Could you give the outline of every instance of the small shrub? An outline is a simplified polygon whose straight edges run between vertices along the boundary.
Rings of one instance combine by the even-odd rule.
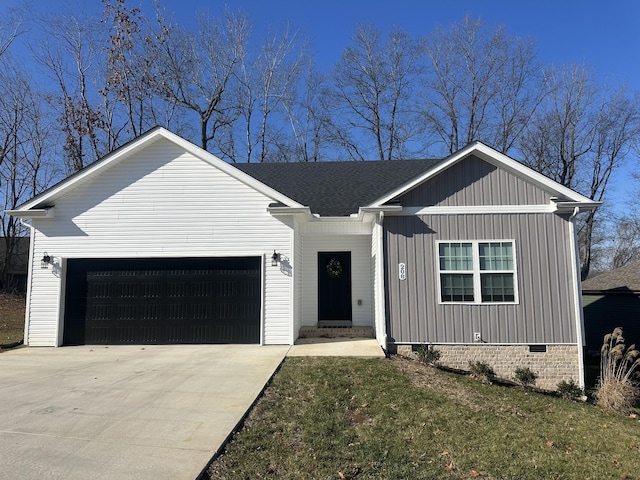
[[[431,365],[436,365],[439,360],[441,356],[441,351],[435,348],[431,344],[427,346],[425,345],[420,346],[416,353],[420,362]]]
[[[484,381],[490,382],[495,376],[495,372],[491,366],[485,362],[477,361],[469,361],[468,366],[471,375]]]
[[[583,396],[583,391],[577,383],[572,379],[568,382],[564,380],[557,384],[557,391],[562,398],[570,400],[576,400]]]
[[[612,333],[605,335],[601,351],[600,374],[594,395],[598,406],[604,410],[616,413],[626,414],[631,413],[635,402],[640,396],[640,389],[634,377],[640,368],[640,351],[636,349],[634,344],[626,347],[621,328],[616,328]]]
[[[535,385],[538,375],[528,367],[524,367],[515,369],[515,374],[514,378],[516,382],[520,383],[522,386],[526,387]]]

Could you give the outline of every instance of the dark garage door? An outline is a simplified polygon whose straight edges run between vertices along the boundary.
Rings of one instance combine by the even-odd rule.
[[[67,274],[65,304],[64,345],[93,344],[158,344],[195,343],[260,343],[261,282],[259,257],[238,258],[109,259],[68,259]]]

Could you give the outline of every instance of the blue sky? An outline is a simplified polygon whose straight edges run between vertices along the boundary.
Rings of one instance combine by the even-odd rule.
[[[437,24],[446,27],[468,14],[474,17],[480,16],[488,26],[503,25],[509,35],[535,38],[540,60],[546,64],[583,63],[591,67],[601,82],[626,83],[632,91],[640,91],[640,29],[636,26],[640,15],[640,2],[636,0],[351,0],[160,0],[166,9],[173,12],[177,20],[189,24],[200,9],[208,10],[212,13],[221,13],[226,5],[233,9],[242,9],[247,12],[258,35],[270,26],[277,28],[288,22],[308,35],[320,70],[328,70],[340,58],[343,48],[349,44],[351,35],[357,23],[373,23],[385,32],[396,26],[415,36],[427,36]],[[29,0],[32,11],[44,12],[70,5],[99,13],[102,8],[101,0]],[[638,165],[629,165],[617,175],[611,192],[617,199],[630,192],[630,185],[623,180],[628,177],[628,169]],[[145,11],[150,11],[153,0],[127,0],[131,6],[141,5]],[[0,7],[24,4],[24,0],[0,0]]]
[[[257,30],[269,25],[278,26],[287,20],[310,36],[319,64],[329,66],[339,59],[343,48],[349,43],[350,35],[358,23],[370,22],[387,32],[394,25],[416,36],[426,35],[437,25],[447,26],[469,14],[474,17],[481,16],[487,25],[504,25],[510,35],[526,37],[530,36],[536,39],[541,60],[546,63],[585,63],[593,67],[601,79],[612,78],[617,82],[628,82],[631,87],[640,87],[639,67],[640,35],[637,24],[640,17],[640,3],[636,0],[507,0],[250,0],[164,0],[163,4],[176,13],[177,18],[188,21],[193,12],[205,8],[213,12],[219,11],[225,5],[246,10]]]
[[[481,16],[487,25],[503,25],[512,36],[532,37],[536,40],[541,60],[546,63],[585,63],[593,67],[601,79],[611,78],[616,82],[626,82],[634,89],[640,90],[640,67],[639,63],[640,35],[637,23],[640,16],[640,3],[636,0],[201,0],[160,0],[162,5],[173,12],[180,22],[190,23],[199,10],[208,10],[212,13],[220,13],[226,5],[233,9],[242,9],[248,13],[257,33],[265,30],[268,26],[279,27],[287,21],[309,35],[319,66],[328,68],[339,59],[343,48],[349,43],[351,34],[358,23],[374,23],[385,32],[397,26],[415,36],[428,35],[436,25],[447,26],[469,14],[473,17]],[[99,13],[102,9],[101,0],[0,0],[0,8],[29,4],[31,11],[40,13],[53,10],[62,10],[69,6]],[[151,11],[154,0],[127,0],[131,6],[141,5],[145,11]]]

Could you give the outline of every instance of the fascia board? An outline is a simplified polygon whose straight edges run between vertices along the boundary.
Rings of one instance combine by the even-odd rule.
[[[161,127],[157,127],[117,149],[84,169],[74,174],[21,205],[15,210],[16,216],[20,213],[29,210],[62,194],[79,183],[94,177],[100,172],[111,165],[129,157],[134,153],[150,145],[163,138],[179,146],[196,157],[206,162],[269,197],[284,204],[294,207],[303,207],[298,203],[236,168],[212,154],[171,132]]]
[[[54,218],[54,209],[52,206],[51,208],[41,209],[19,210],[4,210],[5,213],[14,217],[19,218],[25,218],[29,219],[38,218]]]
[[[313,221],[314,219],[309,207],[282,207],[268,207],[267,210],[271,215],[275,217],[282,216],[289,216],[300,215],[309,221]]]
[[[518,176],[523,177],[540,186],[550,190],[559,195],[581,204],[595,204],[592,200],[556,182],[515,160],[480,142],[473,142],[447,157],[426,172],[385,195],[372,203],[367,207],[377,207],[399,196],[418,185],[433,177],[472,154],[498,167],[502,167]]]
[[[569,212],[573,211],[577,207],[581,211],[586,211],[593,210],[601,206],[603,202],[588,201],[590,202],[575,202],[555,201],[556,211],[563,212]]]
[[[359,210],[366,213],[391,212],[401,212],[403,208],[401,205],[381,205],[383,206],[367,207],[361,207]]]

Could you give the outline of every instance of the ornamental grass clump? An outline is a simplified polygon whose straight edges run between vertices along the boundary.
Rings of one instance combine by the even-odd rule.
[[[640,352],[634,344],[626,347],[622,329],[617,327],[612,333],[605,335],[603,344],[601,349],[600,374],[594,395],[598,406],[604,410],[617,413],[628,414],[632,412],[634,404],[640,397],[640,390],[637,378],[637,374],[640,367]]]

